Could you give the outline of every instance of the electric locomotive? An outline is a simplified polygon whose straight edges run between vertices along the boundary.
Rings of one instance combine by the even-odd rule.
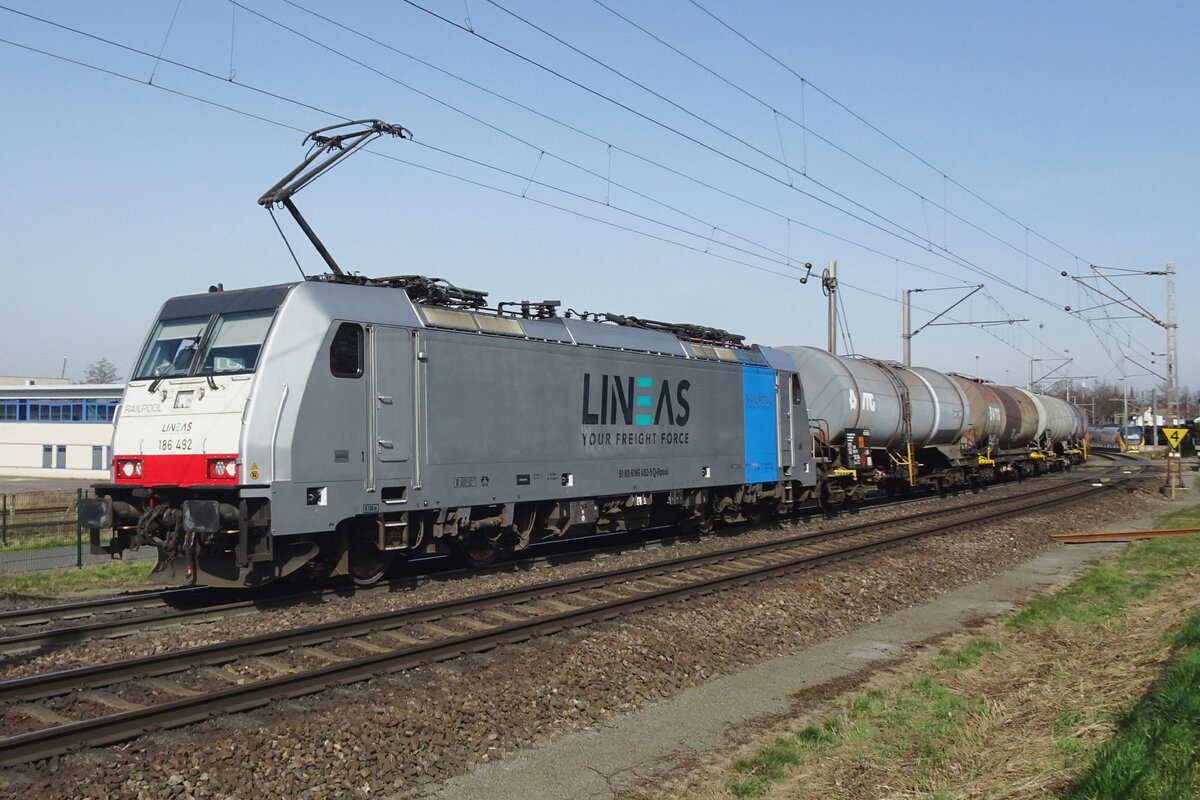
[[[374,280],[329,276],[292,284],[172,298],[160,310],[115,419],[114,475],[80,511],[95,548],[115,553],[140,544],[159,548],[158,574],[171,583],[255,586],[304,570],[317,575],[349,574],[361,582],[377,581],[395,554],[458,552],[471,563],[485,563],[543,538],[684,522],[706,530],[715,522],[765,517],[793,503],[816,483],[804,399],[789,357],[718,330],[604,315],[604,321],[556,316],[553,303],[521,303],[522,310],[502,313],[483,308],[483,294],[412,276]]]

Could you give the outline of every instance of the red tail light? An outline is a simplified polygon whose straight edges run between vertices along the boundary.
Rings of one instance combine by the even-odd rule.
[[[119,479],[135,479],[142,477],[142,463],[141,459],[126,458],[119,458],[114,460],[114,474]]]
[[[233,458],[217,458],[215,459],[209,459],[207,463],[207,477],[212,480],[236,481],[238,476],[238,467],[237,460]]]

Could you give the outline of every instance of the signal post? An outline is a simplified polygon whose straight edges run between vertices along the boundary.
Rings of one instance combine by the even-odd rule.
[[[1171,499],[1175,499],[1176,491],[1185,489],[1182,478],[1182,461],[1181,446],[1188,432],[1187,428],[1170,428],[1164,427],[1162,431],[1170,446],[1170,450],[1167,454],[1167,480],[1162,492]]]

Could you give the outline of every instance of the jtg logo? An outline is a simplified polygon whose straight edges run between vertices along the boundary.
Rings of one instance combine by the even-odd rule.
[[[657,384],[653,378],[646,376],[621,376],[602,374],[598,380],[590,373],[583,374],[582,425],[627,425],[646,426],[662,424],[680,426],[686,425],[690,417],[690,406],[685,396],[691,385],[688,380],[679,380],[672,389],[671,381],[664,379]]]

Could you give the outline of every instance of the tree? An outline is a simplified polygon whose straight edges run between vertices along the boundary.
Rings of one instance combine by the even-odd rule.
[[[83,382],[90,384],[111,384],[120,382],[120,377],[115,366],[103,356],[97,361],[93,362],[87,366],[84,376]]]

